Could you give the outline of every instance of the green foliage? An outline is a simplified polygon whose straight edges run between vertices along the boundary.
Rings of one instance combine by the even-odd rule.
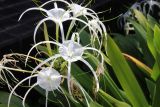
[[[108,42],[107,40],[108,46],[108,50],[107,50],[109,58],[110,58],[111,64],[118,79],[127,96],[131,102],[131,104],[135,107],[141,107],[143,106],[148,107],[148,105],[143,93],[141,89],[136,80],[132,71],[127,63],[124,58],[120,51],[116,45],[110,37],[108,37]],[[134,93],[135,92],[137,93]]]
[[[159,51],[160,41],[160,31],[159,24],[155,19],[148,15],[145,17],[142,13],[137,10],[133,10],[134,14],[135,14],[136,20],[134,20],[130,18],[129,20],[133,25],[135,29],[135,34],[127,37],[121,37],[123,36],[116,37],[114,38],[117,44],[119,44],[120,49],[124,52],[125,52],[124,56],[130,61],[135,63],[139,69],[138,71],[139,73],[144,70],[144,71],[139,79],[139,77],[135,77],[139,80],[143,80],[143,82],[141,81],[138,83],[145,84],[147,85],[140,86],[146,90],[144,91],[149,91],[149,95],[148,95],[150,100],[147,101],[149,101],[148,104],[151,104],[152,107],[159,107],[159,99],[160,95],[159,94],[160,90],[159,88],[160,82],[159,84],[160,72],[159,66],[160,64],[159,55],[160,55]],[[150,73],[149,74],[146,78],[145,71],[146,72]],[[141,95],[138,97],[143,98],[145,97]],[[146,102],[142,101],[141,104],[143,104]],[[129,56],[125,54],[131,54],[132,56],[129,55]],[[133,83],[132,83],[128,86],[132,86]],[[131,39],[133,39],[133,41],[129,41]],[[138,75],[134,72],[135,75],[137,76]],[[118,67],[117,69],[119,70],[120,68]],[[141,105],[142,106],[146,107],[147,106]],[[118,75],[117,78],[120,78]],[[130,45],[135,44],[132,46]],[[134,71],[133,67],[132,70]],[[127,47],[127,49],[124,48]],[[120,57],[119,55],[118,59]],[[130,78],[132,77],[130,76],[129,76]],[[120,79],[119,79],[119,80],[123,81]],[[140,94],[140,92],[137,93]],[[139,45],[134,45],[137,44]],[[124,62],[123,65],[124,67]],[[124,41],[124,45],[123,43]],[[133,48],[134,46],[134,50]]]
[[[159,102],[160,96],[160,77],[156,82],[155,87],[153,92],[154,92],[153,100],[152,107],[158,107],[160,104],[160,100]]]
[[[0,107],[7,107],[8,99],[9,93],[8,93],[4,91],[0,91]],[[11,101],[11,107],[22,107],[22,100],[19,98],[15,96],[14,95]],[[28,107],[28,105],[25,106]]]

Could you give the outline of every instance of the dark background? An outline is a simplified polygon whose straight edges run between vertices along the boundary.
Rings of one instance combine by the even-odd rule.
[[[2,56],[4,54],[14,52],[23,52],[23,53],[27,52],[33,42],[33,32],[36,24],[39,20],[43,18],[41,14],[37,14],[37,10],[34,14],[34,12],[30,12],[25,15],[19,23],[18,20],[18,19],[21,13],[25,10],[31,7],[36,6],[34,2],[31,0],[0,0],[0,56]],[[92,4],[91,8],[97,12],[106,10],[107,9],[111,8],[111,11],[106,12],[100,15],[100,17],[105,19],[105,20],[113,18],[117,16],[122,13],[125,13],[127,10],[136,0],[95,0],[95,2],[92,2]],[[109,32],[116,32],[117,22],[117,20],[116,19],[109,22],[105,22],[106,27]],[[43,3],[48,0],[39,0]],[[111,29],[110,31],[108,30]]]

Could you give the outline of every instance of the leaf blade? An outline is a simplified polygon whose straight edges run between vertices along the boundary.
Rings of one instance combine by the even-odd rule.
[[[109,57],[114,71],[121,85],[126,93],[126,94],[134,107],[147,107],[149,106],[145,97],[136,79],[129,66],[125,60],[119,49],[114,42],[109,36],[108,39],[108,46],[107,50],[108,54]]]

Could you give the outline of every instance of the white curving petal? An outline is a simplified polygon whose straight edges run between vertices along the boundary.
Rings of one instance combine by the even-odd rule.
[[[22,102],[23,107],[25,107],[25,102],[26,98],[29,93],[34,87],[38,85],[36,82],[35,84],[31,86],[25,94]]]
[[[29,56],[33,49],[37,47],[39,45],[48,43],[53,44],[59,46],[61,46],[61,44],[53,41],[44,41],[40,42],[36,44],[33,46],[32,47],[29,51],[26,57],[25,63],[25,67],[26,66]]]
[[[86,60],[82,59],[79,60],[81,61],[89,67],[91,71],[94,76],[96,83],[96,90],[98,93],[99,87],[99,83],[98,78],[96,74],[96,73],[92,67]]]
[[[9,96],[8,101],[8,107],[10,107],[10,103],[12,95],[18,86],[27,80],[34,77],[37,77],[37,75],[32,75],[34,76],[30,76],[20,81],[12,90]]]
[[[32,7],[34,8],[30,8],[24,11],[20,16],[18,20],[18,21],[21,20],[21,19],[26,12],[33,10],[37,10],[45,12],[47,14],[48,14],[48,10],[38,7]]]

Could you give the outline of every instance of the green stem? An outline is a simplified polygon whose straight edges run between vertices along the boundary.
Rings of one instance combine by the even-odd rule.
[[[60,24],[56,23],[56,40],[58,43],[59,39],[59,25]]]
[[[46,24],[44,22],[44,35],[45,41],[49,41],[49,37]],[[48,43],[46,44],[49,56],[52,56],[52,51],[50,43]]]
[[[87,28],[87,26],[85,26],[79,31],[79,35],[82,33],[85,28]]]
[[[73,25],[75,22],[75,20],[72,20],[67,33],[66,39],[68,39],[71,31],[73,27]]]
[[[84,6],[86,7],[91,4],[92,0],[88,0],[90,1]]]

